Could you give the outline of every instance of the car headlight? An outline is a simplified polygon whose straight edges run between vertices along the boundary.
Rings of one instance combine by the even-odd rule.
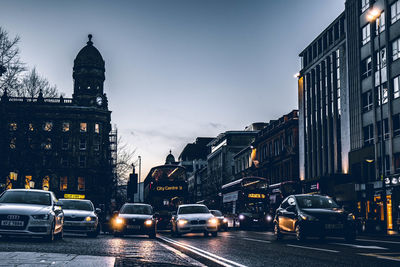
[[[89,222],[92,221],[96,221],[96,217],[87,216],[85,219],[85,221]]]
[[[40,214],[36,215],[32,215],[33,218],[37,220],[47,220],[51,217],[50,216],[49,214]]]
[[[224,223],[228,223],[228,219],[226,218],[224,218],[223,221]]]
[[[268,222],[272,221],[272,216],[268,214],[266,217],[266,221],[268,221]]]
[[[351,221],[355,220],[355,215],[352,214],[348,214],[347,219],[347,220]]]
[[[115,220],[115,224],[119,226],[123,224],[124,224],[124,219],[119,217],[118,216]]]
[[[150,219],[149,219],[145,221],[145,225],[147,226],[151,226],[153,223],[154,222]]]
[[[178,221],[178,225],[182,226],[188,223],[188,221],[184,219],[179,219]]]
[[[298,215],[302,218],[300,219],[311,221],[318,221],[318,219],[310,215],[302,213],[301,213]]]
[[[208,220],[208,223],[212,225],[217,225],[218,224],[218,220],[216,218],[212,218]]]
[[[242,214],[239,215],[239,220],[244,220],[245,218],[246,217]]]

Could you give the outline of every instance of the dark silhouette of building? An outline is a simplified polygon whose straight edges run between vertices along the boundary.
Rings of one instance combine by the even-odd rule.
[[[114,181],[113,172],[113,161],[111,157],[110,139],[111,129],[111,113],[108,109],[107,97],[104,92],[105,68],[105,63],[100,53],[93,45],[91,34],[86,46],[81,49],[74,61],[73,73],[74,87],[73,98],[44,98],[41,92],[37,98],[9,97],[6,90],[2,96],[0,102],[0,181],[4,188],[34,188],[54,191],[57,197],[84,198],[92,200],[96,204],[108,205]]]

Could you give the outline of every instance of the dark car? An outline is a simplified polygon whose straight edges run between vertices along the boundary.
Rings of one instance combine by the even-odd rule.
[[[351,214],[345,211],[338,206],[333,199],[327,196],[315,195],[291,195],[285,199],[277,210],[274,221],[274,232],[276,239],[281,239],[284,234],[295,234],[298,240],[303,240],[310,236],[320,237],[322,239],[326,236],[343,236],[348,241],[354,240],[356,236],[356,227],[354,215]]]
[[[218,219],[218,230],[228,231],[228,222],[227,218],[225,218],[221,212],[222,211],[216,210],[210,210],[211,214]]]
[[[139,204],[125,203],[121,208],[117,215],[114,219],[112,223],[113,224],[114,236],[122,236],[126,234],[143,234],[148,235],[151,239],[156,237],[157,222],[153,213],[153,209],[151,205],[145,204]]]

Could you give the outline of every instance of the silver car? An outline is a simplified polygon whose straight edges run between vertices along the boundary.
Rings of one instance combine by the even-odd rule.
[[[10,189],[0,194],[0,235],[4,236],[15,235],[37,236],[42,237],[48,241],[52,241],[56,238],[63,238],[63,221],[64,215],[60,206],[58,205],[57,200],[53,192],[41,190],[27,189]]]
[[[204,236],[208,236],[210,232],[213,236],[217,236],[218,232],[218,219],[212,215],[208,209],[205,205],[197,204],[188,204],[186,205],[181,205],[179,206],[176,214],[172,218],[172,234],[178,236],[182,234],[189,233],[204,233]]]
[[[61,199],[58,200],[62,205],[65,217],[64,218],[64,231],[66,232],[83,233],[90,237],[97,237],[100,230],[99,225],[99,221],[96,212],[99,212],[99,210],[96,211],[93,204],[90,200]]]

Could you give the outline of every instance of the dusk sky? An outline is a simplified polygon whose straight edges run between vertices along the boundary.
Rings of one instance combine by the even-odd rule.
[[[72,96],[73,88],[72,73],[73,61],[79,51],[86,44],[88,33],[93,34],[93,41],[105,60],[106,74],[105,90],[112,113],[112,124],[117,126],[119,134],[142,159],[142,179],[152,166],[163,164],[170,149],[176,158],[188,142],[193,142],[199,136],[215,136],[227,130],[240,130],[252,123],[275,119],[297,108],[297,80],[292,76],[300,70],[298,54],[344,10],[344,0],[314,0],[248,1],[219,0],[99,1],[28,1],[2,0],[0,7],[1,26],[5,28],[11,36],[19,35],[22,60],[30,67],[36,66],[38,71],[68,97]]]

